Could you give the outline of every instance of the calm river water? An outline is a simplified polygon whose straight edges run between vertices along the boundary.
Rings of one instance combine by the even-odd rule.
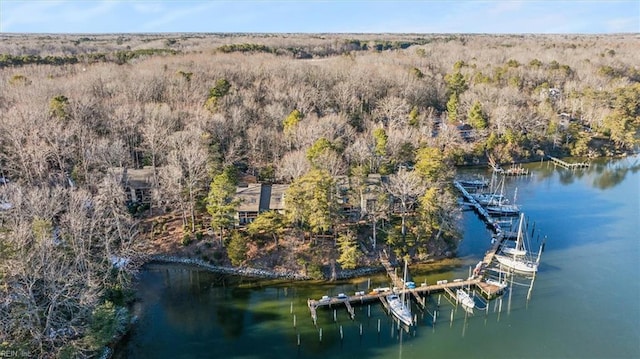
[[[589,169],[571,171],[540,163],[527,165],[533,176],[507,179],[506,192],[511,197],[517,187],[517,201],[536,230],[531,244],[538,246],[537,235],[548,237],[530,302],[526,301],[527,287],[515,285],[502,299],[489,302],[487,311],[476,310],[473,316],[466,316],[442,297],[435,326],[431,317],[414,307],[420,324],[408,332],[398,331],[379,303],[355,307],[355,320],[350,319],[344,307],[333,309],[319,309],[317,327],[313,325],[306,304],[306,299],[367,289],[368,277],[340,283],[301,283],[256,281],[230,278],[175,265],[149,265],[141,274],[139,284],[138,320],[129,337],[116,351],[116,358],[415,358],[438,357],[461,358],[640,358],[640,163],[640,156],[617,160],[596,162]],[[464,237],[456,260],[434,267],[409,268],[415,282],[432,282],[466,277],[469,267],[478,262],[490,245],[490,232],[471,210],[463,215]],[[384,276],[370,278],[372,286],[389,286]],[[433,311],[437,306],[438,294],[429,297],[428,310]],[[484,168],[463,172],[488,174]]]

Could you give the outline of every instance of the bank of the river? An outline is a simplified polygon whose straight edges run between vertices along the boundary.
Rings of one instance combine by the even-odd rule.
[[[220,266],[195,258],[188,258],[175,256],[161,255],[155,255],[148,258],[147,263],[159,263],[180,264],[192,266],[209,271],[209,272],[227,275],[239,276],[264,279],[274,279],[297,280],[303,281],[308,280],[312,280],[313,278],[296,272],[288,271],[275,271],[257,268],[243,267]],[[377,273],[384,272],[384,267],[379,266],[373,267],[362,267],[352,270],[338,270],[334,279],[339,280],[355,278]]]

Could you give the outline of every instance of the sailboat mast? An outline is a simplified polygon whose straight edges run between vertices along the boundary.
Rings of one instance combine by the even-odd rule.
[[[402,300],[403,305],[405,302],[406,280],[407,282],[407,267],[408,265],[406,257],[405,259],[403,277],[403,285]]]
[[[407,280],[407,261],[405,257],[405,263],[403,277],[403,286],[404,286]]]
[[[521,213],[520,218],[518,231],[517,235],[516,246],[516,251],[514,251],[514,255],[513,256],[515,260],[517,251],[524,249],[523,248],[523,231],[524,213]]]

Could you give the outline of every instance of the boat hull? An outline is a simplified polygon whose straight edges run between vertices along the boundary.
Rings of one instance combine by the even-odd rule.
[[[512,269],[519,272],[528,273],[532,273],[537,272],[538,268],[538,264],[532,261],[524,259],[514,259],[513,257],[500,255],[496,255],[495,257],[497,261],[503,265]]]
[[[511,256],[525,256],[529,253],[526,250],[508,247],[501,249],[504,254]]]
[[[411,313],[408,308],[397,295],[393,294],[386,297],[389,307],[391,314],[404,324],[408,326],[413,326],[413,319]]]
[[[475,307],[475,303],[473,299],[471,298],[467,292],[459,288],[456,292],[457,300],[467,312],[472,312],[474,307]]]
[[[487,206],[486,209],[490,214],[505,216],[518,216],[520,213],[520,208],[515,205],[499,205],[497,206]]]

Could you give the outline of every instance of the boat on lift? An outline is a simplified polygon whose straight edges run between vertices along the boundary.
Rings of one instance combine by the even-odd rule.
[[[393,293],[386,296],[386,299],[388,303],[391,314],[395,317],[402,323],[408,326],[412,326],[414,324],[412,314],[410,310],[410,306],[405,299],[406,288],[407,278],[407,263],[405,259],[405,263],[403,279],[403,286],[402,295],[398,295],[397,293]]]
[[[514,248],[502,248],[502,254],[495,256],[496,260],[501,264],[516,271],[526,273],[533,273],[537,272],[542,249],[542,245],[538,253],[537,259],[533,260],[525,245],[523,226],[524,220],[524,214],[521,213],[516,243]]]
[[[456,298],[457,302],[461,304],[462,308],[467,312],[469,313],[473,313],[473,309],[475,308],[475,302],[468,292],[463,289],[460,288],[456,290]]]

